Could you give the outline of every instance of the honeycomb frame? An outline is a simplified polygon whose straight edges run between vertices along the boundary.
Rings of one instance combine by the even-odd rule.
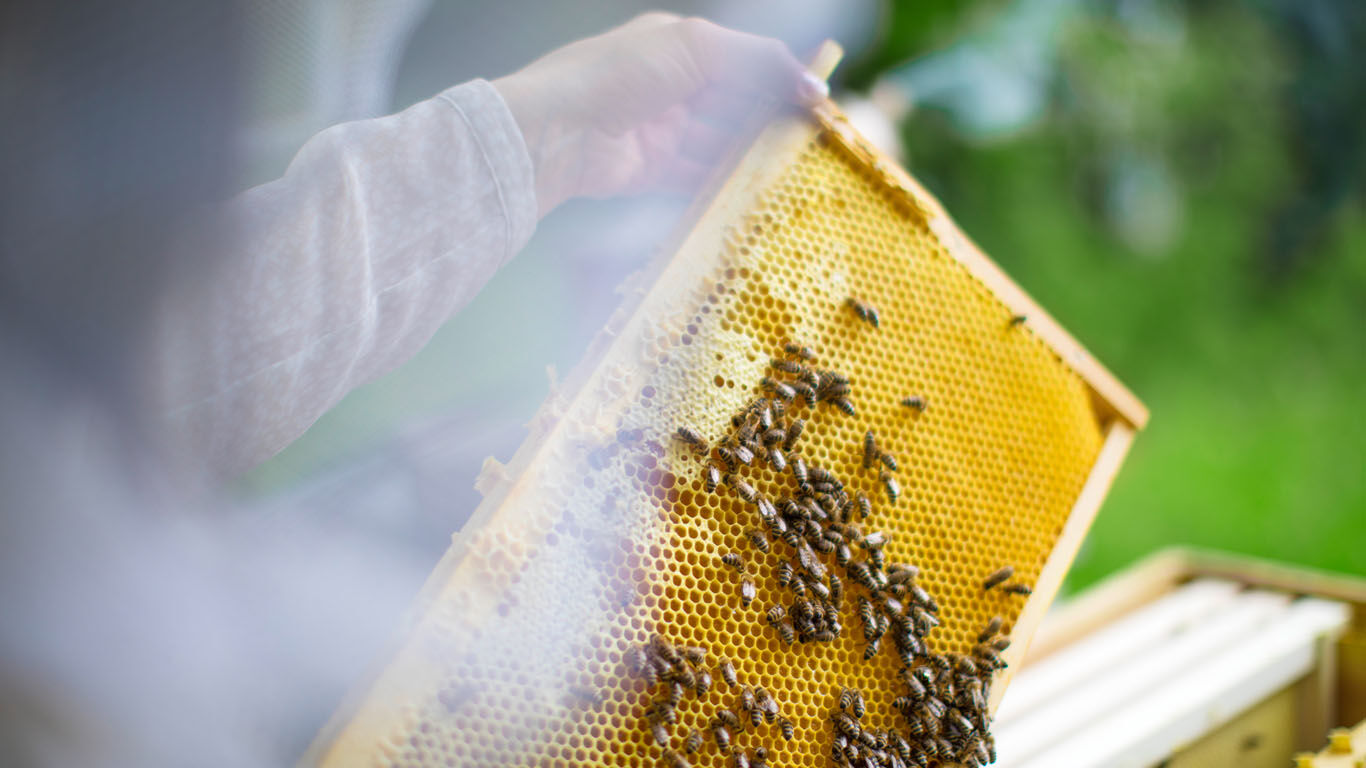
[[[990,690],[992,712],[1058,588],[1147,410],[960,232],[937,202],[892,161],[862,140],[829,102],[806,114],[785,114],[764,129],[695,209],[677,242],[642,276],[563,389],[553,392],[507,467],[489,459],[477,485],[485,498],[425,584],[406,630],[384,670],[338,710],[303,762],[330,765],[653,765],[659,755],[640,719],[652,692],[623,673],[625,651],[656,632],[684,644],[727,648],[745,683],[766,685],[788,707],[799,736],[786,746],[771,727],[744,735],[745,746],[767,745],[783,765],[823,765],[829,760],[818,746],[838,686],[859,683],[870,692],[869,721],[890,727],[892,714],[880,682],[896,670],[887,657],[859,667],[860,644],[851,639],[816,648],[784,646],[758,617],[773,598],[766,566],[755,566],[759,601],[740,609],[736,578],[718,562],[721,552],[742,550],[747,510],[733,495],[704,493],[698,461],[668,435],[684,423],[715,439],[728,417],[753,396],[783,338],[814,341],[819,357],[849,367],[861,415],[849,420],[824,407],[810,414],[810,449],[871,494],[878,489],[846,449],[872,418],[902,457],[907,496],[894,506],[879,498],[878,524],[919,534],[889,545],[905,559],[924,564],[924,581],[946,607],[940,648],[959,650],[992,614],[1003,615],[1012,643]],[[980,580],[1007,553],[1034,593],[1026,599],[980,593]],[[823,183],[865,206],[830,231],[802,212],[802,204],[829,205]],[[735,698],[718,683],[710,694],[680,705],[677,740]],[[782,228],[824,233],[825,247],[795,253],[762,252]],[[886,368],[929,372],[892,381],[861,375],[884,364],[870,349],[915,338]],[[851,294],[876,297],[888,329],[863,328],[842,303]],[[911,247],[917,302],[895,294],[899,247]],[[892,223],[890,240],[860,242],[860,215]],[[930,408],[917,418],[893,399],[914,390],[930,395]],[[965,309],[954,328],[915,308],[923,305]],[[1048,514],[1013,511],[1016,496],[1048,508]],[[1020,373],[1027,385],[991,384],[1002,371]],[[884,279],[849,265],[862,259],[880,263]],[[780,494],[776,478],[754,478],[763,493]],[[937,425],[957,420],[957,439],[936,434]],[[713,749],[691,764],[723,765]],[[984,425],[996,442],[979,441],[971,427]],[[900,326],[902,312],[920,317],[915,329]],[[979,474],[958,483],[962,465]]]

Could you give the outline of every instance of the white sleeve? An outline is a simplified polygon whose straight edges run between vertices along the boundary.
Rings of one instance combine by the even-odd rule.
[[[459,85],[393,116],[333,126],[308,140],[280,179],[249,190],[230,202],[216,224],[227,226],[229,246],[213,248],[214,263],[189,285],[174,286],[160,314],[150,355],[157,405],[168,419],[169,446],[220,475],[231,475],[268,458],[293,441],[349,391],[405,362],[527,242],[535,226],[537,213],[531,161],[514,118],[493,85],[481,80]]]

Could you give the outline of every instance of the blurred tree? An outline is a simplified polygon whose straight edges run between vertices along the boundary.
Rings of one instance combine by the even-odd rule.
[[[1356,0],[1261,0],[1265,15],[1279,32],[1292,69],[1282,96],[1290,124],[1289,153],[1296,163],[1295,183],[1272,216],[1264,254],[1266,273],[1273,282],[1289,278],[1301,263],[1319,251],[1332,213],[1349,200],[1361,205],[1366,177],[1366,77],[1366,4]]]
[[[843,64],[835,76],[843,84],[855,89],[866,89],[883,73],[914,57],[939,48],[960,36],[974,18],[985,18],[1006,4],[1005,0],[941,0],[937,2],[921,2],[917,0],[885,0],[881,4],[873,38],[862,52]]]

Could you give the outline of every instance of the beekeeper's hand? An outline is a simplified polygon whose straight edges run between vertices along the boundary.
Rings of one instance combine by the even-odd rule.
[[[539,210],[542,215],[573,196],[600,197],[651,190],[689,191],[695,188],[727,148],[761,96],[797,104],[812,104],[828,95],[825,82],[809,74],[782,42],[725,28],[700,19],[683,19],[667,13],[648,13],[596,37],[581,40],[551,52],[517,72],[494,82],[520,126],[534,166]]]

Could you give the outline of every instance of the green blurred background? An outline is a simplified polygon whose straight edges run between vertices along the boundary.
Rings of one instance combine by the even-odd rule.
[[[1082,587],[1154,550],[1177,544],[1196,545],[1366,575],[1366,417],[1360,392],[1366,375],[1366,4],[1356,0],[1147,2],[869,2],[758,4],[744,9],[677,2],[665,6],[781,37],[801,51],[829,34],[845,43],[849,54],[836,77],[837,94],[885,117],[891,147],[995,260],[1144,400],[1152,412],[1074,567],[1068,588]],[[575,203],[545,221],[532,244],[408,366],[355,392],[292,447],[241,481],[243,497],[326,496],[337,507],[369,498],[364,514],[440,548],[478,500],[469,489],[484,454],[507,458],[547,389],[544,365],[571,368],[616,302],[610,289],[673,227],[678,201]],[[571,3],[538,3],[536,13],[565,22],[528,28],[525,2],[492,9],[442,2],[425,8],[398,65],[391,105],[399,108],[456,81],[502,73],[559,43],[599,30],[643,9],[620,1],[586,13]],[[293,152],[287,139],[258,159],[255,176],[269,179]],[[436,497],[441,513],[400,514],[393,509]],[[259,109],[274,103],[267,85]]]

